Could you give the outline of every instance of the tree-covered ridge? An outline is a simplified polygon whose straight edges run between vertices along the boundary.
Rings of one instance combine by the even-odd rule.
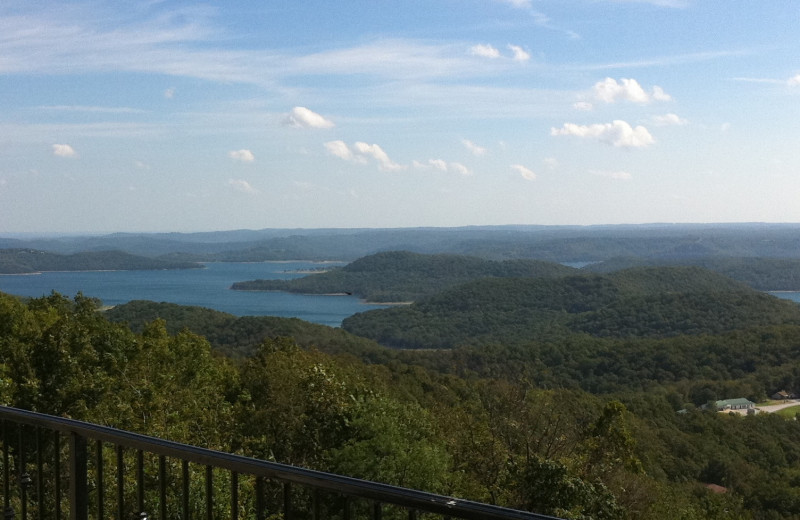
[[[184,329],[205,337],[214,349],[231,357],[239,358],[253,355],[264,341],[277,337],[291,337],[300,346],[306,348],[314,347],[330,353],[346,352],[355,353],[373,352],[373,357],[380,357],[384,350],[371,340],[353,335],[339,328],[333,328],[309,322],[296,318],[287,318],[268,316],[238,316],[202,307],[181,305],[170,303],[135,300],[104,311],[106,318],[113,322],[124,323],[136,332],[143,332],[152,321],[164,320],[166,329],[170,334],[176,334]]]
[[[202,265],[192,262],[174,261],[138,256],[119,251],[84,252],[64,255],[29,249],[0,249],[0,274],[9,274],[33,273],[47,271],[87,271],[110,270],[147,270],[200,268]]]
[[[800,259],[788,258],[736,257],[704,256],[700,257],[660,258],[619,257],[586,266],[585,270],[597,273],[608,273],[633,267],[650,266],[671,266],[680,265],[701,267],[742,282],[756,289],[764,291],[795,290],[800,290]]]
[[[739,395],[755,398],[760,393],[799,384],[800,327],[785,325],[717,335],[653,339],[607,340],[577,334],[557,342],[508,348],[498,345],[448,351],[390,351],[386,363],[363,363],[356,354],[332,355],[283,337],[263,340],[253,356],[233,362],[212,354],[207,339],[185,330],[174,335],[163,319],[147,323],[139,333],[105,319],[93,300],[79,296],[73,302],[57,295],[25,302],[0,293],[0,403],[82,419],[223,450],[574,519],[639,519],[796,518],[800,513],[800,422],[774,416],[736,417],[693,409],[676,414],[687,402]],[[214,491],[215,501],[227,505],[231,488],[223,480]],[[580,388],[584,380],[593,381],[599,391],[613,391],[615,395],[591,395]],[[572,287],[577,292],[608,280],[597,279]],[[721,496],[705,489],[704,483],[727,487]],[[191,502],[201,516],[205,504]],[[636,371],[648,374],[636,382]],[[184,311],[166,308],[177,317]]]
[[[494,261],[473,257],[447,254],[427,255],[403,251],[395,251],[374,254],[357,260],[341,268],[292,280],[258,280],[234,283],[233,290],[276,290],[312,294],[349,293],[373,302],[403,302],[412,301],[464,282],[485,277],[523,277],[532,278],[565,276],[577,272],[573,268],[550,262],[527,260]]]
[[[710,334],[765,325],[800,323],[800,309],[796,304],[761,293],[720,275],[698,268],[666,267],[630,269],[605,276],[585,275],[546,279],[482,279],[457,286],[405,307],[374,310],[354,315],[344,320],[342,326],[346,331],[373,339],[387,346],[406,348],[451,348],[457,345],[495,343],[516,343],[537,340],[554,340],[577,332],[608,337],[666,337],[684,334]]]

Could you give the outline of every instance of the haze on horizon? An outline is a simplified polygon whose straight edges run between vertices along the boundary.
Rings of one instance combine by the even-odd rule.
[[[664,222],[800,222],[800,164],[798,122],[800,103],[800,5],[795,2],[702,2],[698,0],[415,0],[390,5],[375,1],[267,3],[251,0],[223,3],[170,0],[129,2],[5,0],[0,6],[0,233],[223,230],[227,229],[450,226],[517,224],[573,225]]]

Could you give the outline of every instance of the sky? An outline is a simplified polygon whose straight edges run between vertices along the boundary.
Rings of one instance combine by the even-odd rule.
[[[0,233],[184,232],[233,229],[455,226],[521,224],[568,225],[674,222],[800,222],[800,4],[795,0],[384,0],[265,2],[261,0],[199,1],[159,0],[138,1],[4,0],[0,4]]]

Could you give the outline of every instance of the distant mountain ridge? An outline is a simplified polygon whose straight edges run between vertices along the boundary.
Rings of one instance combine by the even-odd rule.
[[[0,274],[17,274],[50,271],[136,270],[184,269],[199,268],[203,266],[192,262],[172,261],[138,256],[120,251],[85,252],[68,255],[64,255],[31,249],[0,249]]]
[[[29,238],[0,238],[0,248],[27,248],[63,254],[91,251],[117,250],[148,257],[168,255],[175,259],[197,261],[337,260],[348,261],[383,251],[402,250],[428,254],[439,253],[462,254],[497,260],[526,258],[562,262],[601,261],[617,257],[661,258],[674,260],[716,256],[739,257],[800,258],[800,224],[754,224],[663,224],[596,226],[483,226],[440,228],[346,229],[275,229],[220,231],[197,233],[117,233],[108,235]]]

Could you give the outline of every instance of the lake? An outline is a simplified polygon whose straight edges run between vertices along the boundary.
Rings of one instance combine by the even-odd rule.
[[[205,269],[142,271],[47,272],[39,274],[13,275],[0,275],[0,292],[22,296],[37,297],[48,295],[53,291],[72,297],[81,291],[85,296],[98,298],[106,305],[118,305],[133,300],[147,300],[206,307],[240,316],[263,316],[296,317],[307,321],[335,327],[340,326],[343,319],[355,313],[387,306],[363,303],[358,297],[343,295],[305,295],[277,292],[258,292],[236,291],[228,289],[233,282],[257,279],[290,279],[308,275],[302,271],[323,269],[329,266],[345,265],[341,263],[298,262],[231,263],[223,262],[205,264]]]

